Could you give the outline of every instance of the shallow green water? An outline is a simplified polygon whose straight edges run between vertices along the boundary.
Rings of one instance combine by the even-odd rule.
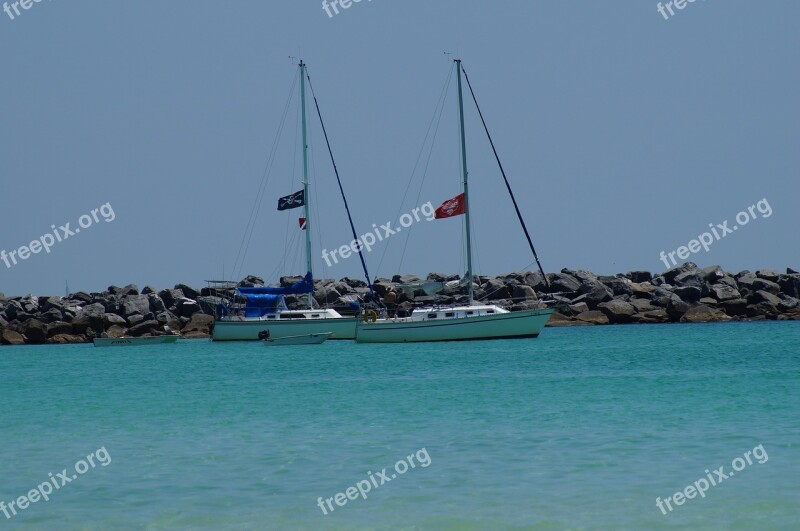
[[[495,529],[668,528],[798,529],[800,520],[800,322],[547,329],[537,340],[405,345],[362,345],[334,341],[318,347],[267,348],[257,343],[225,344],[189,340],[172,346],[98,349],[88,346],[0,347],[0,499],[7,504],[63,470],[103,446],[111,457],[109,466],[98,465],[8,520],[0,511],[0,528],[43,529]],[[722,465],[728,472],[733,459],[762,444],[769,460],[753,464],[665,516],[656,506],[656,497],[668,497]],[[325,515],[316,502],[344,491],[385,468],[397,478]],[[424,447],[431,462],[396,475],[393,464]]]

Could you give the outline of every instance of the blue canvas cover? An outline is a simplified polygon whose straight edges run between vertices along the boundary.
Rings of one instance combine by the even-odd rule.
[[[264,295],[256,294],[254,295],[246,295],[245,314],[246,317],[254,318],[263,317],[264,315],[276,313],[280,309],[285,309],[285,304],[282,295]]]

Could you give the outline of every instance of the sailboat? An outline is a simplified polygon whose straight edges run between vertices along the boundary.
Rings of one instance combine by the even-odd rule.
[[[301,111],[302,115],[303,169],[303,190],[279,199],[278,210],[290,210],[303,206],[305,216],[299,221],[305,233],[305,249],[307,273],[301,280],[289,286],[275,287],[238,287],[235,291],[236,298],[245,302],[218,306],[212,334],[213,341],[259,340],[259,334],[268,330],[272,339],[296,336],[325,335],[331,339],[354,339],[357,317],[344,317],[333,308],[314,308],[314,288],[312,254],[309,182],[308,139],[308,124],[306,104],[306,81],[310,87],[349,220],[354,239],[356,232],[333,155],[317,99],[313,92],[306,64],[301,60],[299,64]],[[285,299],[286,295],[307,295],[307,309],[291,310],[287,307]],[[363,254],[359,251],[365,275],[370,286],[369,275]]]
[[[466,80],[499,166],[532,252],[543,278],[547,281],[497,152],[468,77],[460,59],[456,59],[455,64],[458,71],[458,111],[460,119],[460,133],[463,182],[462,194],[444,203],[440,208],[444,217],[463,214],[465,218],[466,260],[466,284],[468,292],[468,304],[459,306],[445,307],[435,306],[415,309],[409,317],[377,318],[374,313],[365,315],[363,322],[359,320],[356,331],[356,342],[361,343],[387,343],[530,338],[537,338],[555,310],[545,308],[512,312],[499,306],[490,304],[475,304],[474,298],[469,195],[462,78]]]

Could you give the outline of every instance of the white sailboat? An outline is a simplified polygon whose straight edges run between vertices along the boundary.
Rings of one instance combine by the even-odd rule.
[[[306,81],[310,82],[305,63],[301,61],[299,65],[301,110],[302,116],[303,190],[279,200],[279,211],[304,206],[305,249],[307,273],[303,280],[292,285],[277,288],[269,287],[239,287],[234,294],[245,303],[227,305],[218,309],[212,333],[213,341],[259,340],[259,333],[269,330],[271,338],[328,334],[329,339],[354,339],[357,318],[343,316],[333,308],[314,308],[313,293],[314,289],[312,256],[309,181],[308,144],[308,125],[306,107]],[[341,183],[317,100],[314,95],[314,101],[350,222],[354,238],[356,233]],[[284,299],[285,295],[308,295],[308,309],[288,310]],[[361,260],[367,280],[371,286],[363,254]]]
[[[481,304],[476,305],[474,301],[469,195],[462,81],[462,73],[467,82],[506,183],[520,221],[542,275],[546,279],[502,166],[468,78],[460,60],[454,60],[458,73],[458,97],[463,178],[463,194],[439,207],[449,210],[447,216],[463,212],[465,219],[467,269],[465,278],[468,291],[468,304],[462,306],[417,308],[413,311],[410,317],[402,317],[377,319],[375,315],[358,322],[355,340],[360,343],[390,343],[525,338],[538,337],[554,310],[545,308],[512,312],[496,305]]]

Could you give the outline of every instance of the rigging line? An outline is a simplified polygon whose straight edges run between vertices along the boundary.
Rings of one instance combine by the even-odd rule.
[[[429,168],[434,146],[438,133],[444,111],[444,106],[447,99],[448,91],[455,69],[453,66],[449,71],[436,105],[435,109],[427,130],[410,178],[397,212],[395,218],[398,219],[405,203],[406,198],[409,191],[420,162],[425,151],[431,131],[436,122],[436,127],[434,131],[434,135],[431,141],[431,145],[426,162],[417,196],[417,204],[422,193],[422,189]],[[400,268],[404,257],[410,236],[410,230],[406,235],[405,242],[401,257]],[[382,270],[382,265],[389,246],[385,246],[379,262],[378,271]]]
[[[502,289],[502,286],[486,294],[476,299],[480,301],[486,300],[488,303],[488,296]],[[535,262],[531,262],[523,268],[524,269],[510,274],[520,274],[525,272],[529,268],[535,264]],[[534,293],[536,296],[536,300],[540,300],[538,298],[534,289]],[[512,296],[512,300],[514,300],[513,295]],[[524,282],[523,285],[527,285]]]
[[[293,95],[296,89],[297,81],[297,76],[293,75],[293,82],[290,91],[268,159],[254,202],[248,221],[232,270],[234,278],[240,276],[243,268],[247,252],[254,230],[261,204],[269,179],[271,169],[275,161],[275,154],[277,150],[288,113]]]
[[[281,272],[285,272],[287,269],[287,265],[288,255],[291,249],[295,249],[295,255],[297,247],[295,247],[297,240],[297,234],[294,234],[291,238],[287,243],[282,257],[278,264],[267,279],[267,283],[269,283],[273,280],[279,280]]]
[[[468,86],[485,131],[489,140],[495,157],[511,198],[517,215],[524,232],[537,265],[547,287],[548,294],[550,291],[550,285],[546,275],[543,270],[542,266],[523,218],[512,190],[510,184],[503,167],[496,148],[483,115],[466,71],[462,65],[461,67]]]
[[[295,131],[294,140],[294,151],[292,161],[291,187],[292,193],[296,188],[297,174],[298,147],[301,143],[300,138],[300,132],[301,110],[299,102],[296,111]],[[287,249],[289,249],[291,216],[288,216],[285,227],[284,248],[284,252],[282,261],[284,269],[281,271],[286,272]],[[294,242],[294,233],[291,233],[291,241]]]
[[[352,217],[334,157],[326,128],[323,121],[319,104],[310,79],[310,74],[306,70],[306,75],[318,115],[326,143],[338,184],[347,214],[354,240],[358,240],[358,238]],[[359,245],[359,256],[370,291],[370,295],[374,298],[373,283],[370,277],[363,251]]]
[[[441,108],[431,144],[419,188],[416,200],[416,204],[419,205],[420,200],[424,184],[427,177],[433,153],[434,147],[438,134],[444,113],[444,110],[446,105],[449,85],[452,79],[452,70],[447,85],[445,88],[444,98],[441,103]],[[413,224],[407,233],[398,269],[402,267],[413,227]],[[397,272],[402,275],[402,270]]]
[[[279,275],[287,273],[287,263],[289,263],[289,254],[292,250],[295,239],[295,234],[290,232],[290,226],[291,216],[286,216],[284,231],[284,246],[283,253],[276,269],[269,278],[279,278]],[[296,162],[297,156],[297,147],[299,143],[299,132],[300,106],[298,105],[296,111],[295,131],[294,140],[294,152],[292,160],[292,169],[290,189],[295,191],[295,184],[297,172],[297,166]]]
[[[314,129],[310,126],[308,129],[310,160],[313,187],[311,187],[311,192],[315,198],[312,204],[314,209],[312,220],[306,220],[307,226],[306,230],[312,230],[312,236],[316,236],[319,250],[323,251],[323,227],[322,223],[316,223],[316,220],[321,220],[319,195],[318,191],[319,189],[316,170],[316,156],[314,140]],[[329,306],[326,299],[324,306],[317,303],[321,308]],[[323,267],[319,270],[325,270],[326,274],[329,271]]]

